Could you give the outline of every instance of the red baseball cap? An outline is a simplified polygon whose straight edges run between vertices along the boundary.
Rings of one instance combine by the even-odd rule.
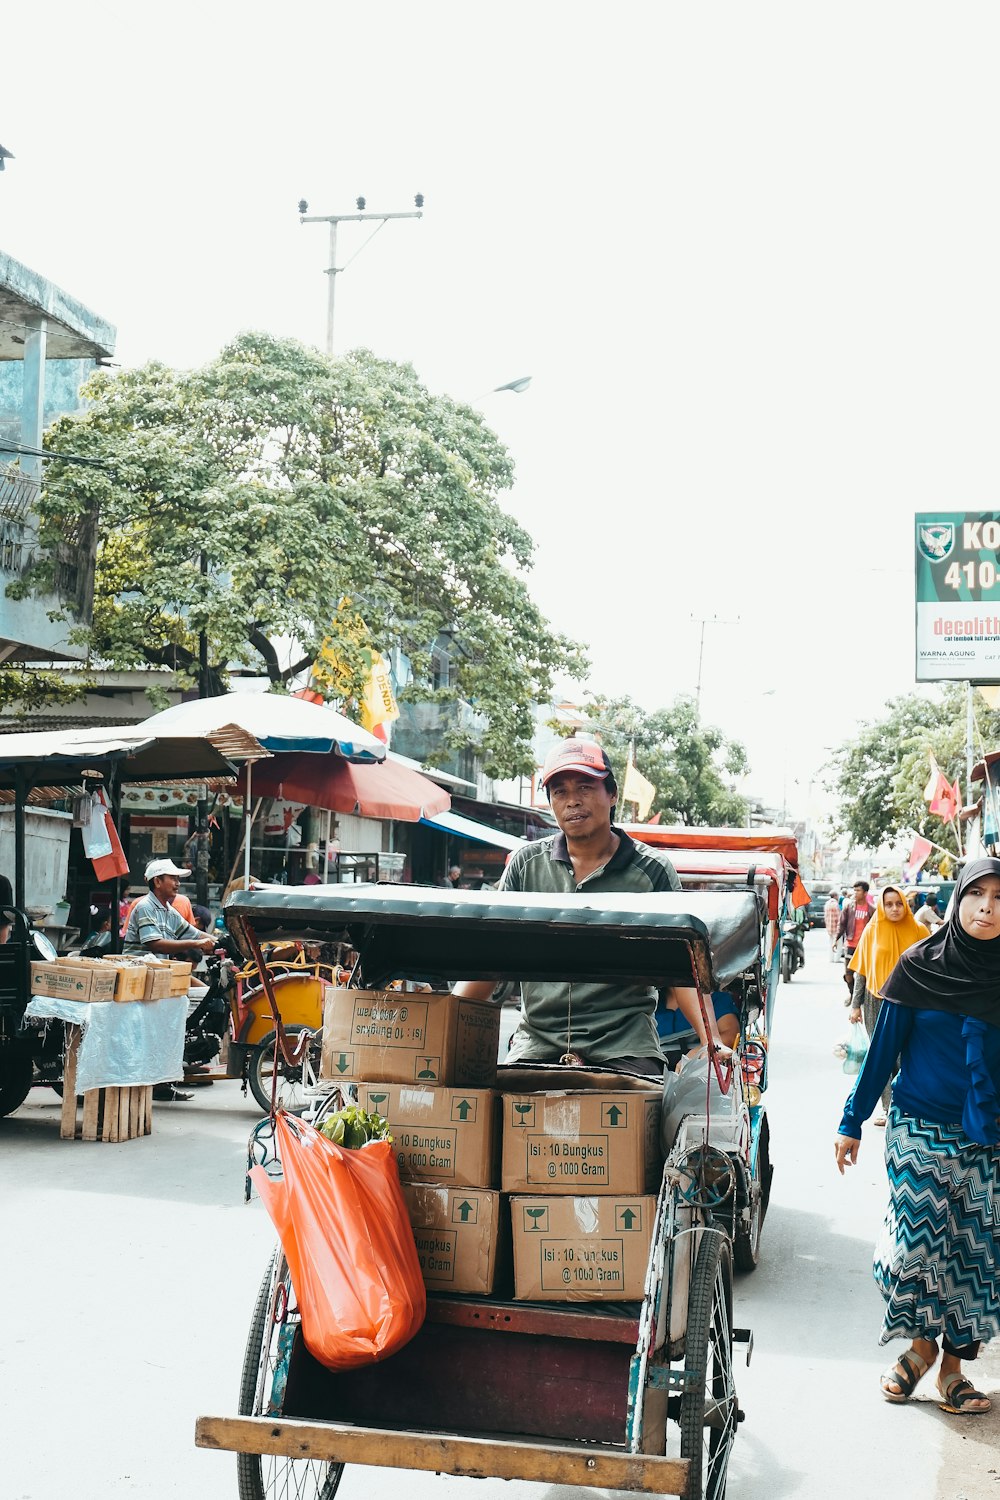
[[[575,737],[557,742],[548,753],[541,773],[541,784],[544,788],[556,774],[566,771],[573,771],[598,779],[605,779],[611,772],[611,764],[602,747],[593,741]]]

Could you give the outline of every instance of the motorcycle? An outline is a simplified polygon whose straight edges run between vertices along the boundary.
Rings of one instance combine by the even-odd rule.
[[[781,954],[781,975],[783,982],[790,982],[794,974],[805,965],[804,936],[806,924],[787,917],[782,923]]]

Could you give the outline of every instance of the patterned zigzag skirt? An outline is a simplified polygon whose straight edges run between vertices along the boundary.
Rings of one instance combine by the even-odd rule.
[[[972,1145],[960,1129],[910,1117],[892,1103],[886,1130],[886,1160],[891,1198],[875,1250],[874,1276],[887,1302],[880,1343],[899,1337],[940,1340],[945,1333],[955,1346],[989,1340],[1000,1333],[1000,1148]]]

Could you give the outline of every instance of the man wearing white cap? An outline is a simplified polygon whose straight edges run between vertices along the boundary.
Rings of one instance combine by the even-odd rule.
[[[124,953],[153,953],[182,958],[190,955],[190,949],[196,949],[208,953],[214,950],[215,940],[184,919],[172,904],[178,890],[180,878],[190,875],[190,871],[176,866],[170,859],[160,858],[148,862],[145,873],[150,892],[135,904],[129,916],[124,933]]]
[[[600,744],[575,737],[558,742],[548,754],[540,778],[560,831],[556,836],[524,845],[511,858],[499,887],[503,890],[589,895],[603,892],[641,894],[682,889],[674,867],[664,854],[636,841],[611,822],[618,792],[610,761]],[[656,991],[646,986],[590,982],[582,984],[522,982],[522,1018],[512,1040],[508,1061],[557,1062],[625,1067],[644,1073],[662,1073],[664,1061],[655,1024]],[[675,989],[678,1005],[703,1044],[706,1040],[697,993],[693,988]],[[492,997],[493,986],[487,981],[463,981],[457,992],[480,1000]],[[712,1037],[718,1046],[713,1015],[709,1012]]]
[[[176,909],[172,903],[178,892],[180,878],[189,875],[190,871],[177,866],[170,859],[158,858],[149,862],[144,870],[150,892],[133,906],[126,924],[123,950],[126,954],[153,953],[182,959],[191,956],[192,949],[207,953],[214,951],[216,940],[188,922]],[[154,1086],[153,1098],[161,1102],[186,1101],[194,1097],[168,1082]]]

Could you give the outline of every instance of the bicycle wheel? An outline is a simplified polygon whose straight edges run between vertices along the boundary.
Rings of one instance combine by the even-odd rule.
[[[292,1113],[301,1111],[310,1100],[309,1087],[318,1079],[320,1062],[320,1044],[318,1040],[311,1046],[303,1064],[291,1066],[278,1054],[278,1081],[276,1097],[278,1106]],[[248,1064],[248,1082],[253,1097],[264,1112],[270,1112],[275,1052],[275,1034],[272,1030],[251,1052]],[[299,1025],[291,1025],[284,1028],[286,1036],[294,1039],[309,1028]]]
[[[282,1416],[291,1348],[300,1322],[285,1258],[279,1246],[274,1252],[256,1300],[249,1333],[240,1386],[239,1415]],[[333,1500],[343,1474],[344,1464],[314,1460],[298,1460],[285,1457],[241,1453],[237,1454],[238,1500]]]
[[[732,1264],[729,1240],[719,1230],[704,1230],[690,1283],[684,1359],[685,1367],[692,1375],[691,1389],[685,1391],[680,1405],[681,1457],[691,1459],[686,1500],[724,1500],[729,1458],[739,1416],[732,1361]]]

